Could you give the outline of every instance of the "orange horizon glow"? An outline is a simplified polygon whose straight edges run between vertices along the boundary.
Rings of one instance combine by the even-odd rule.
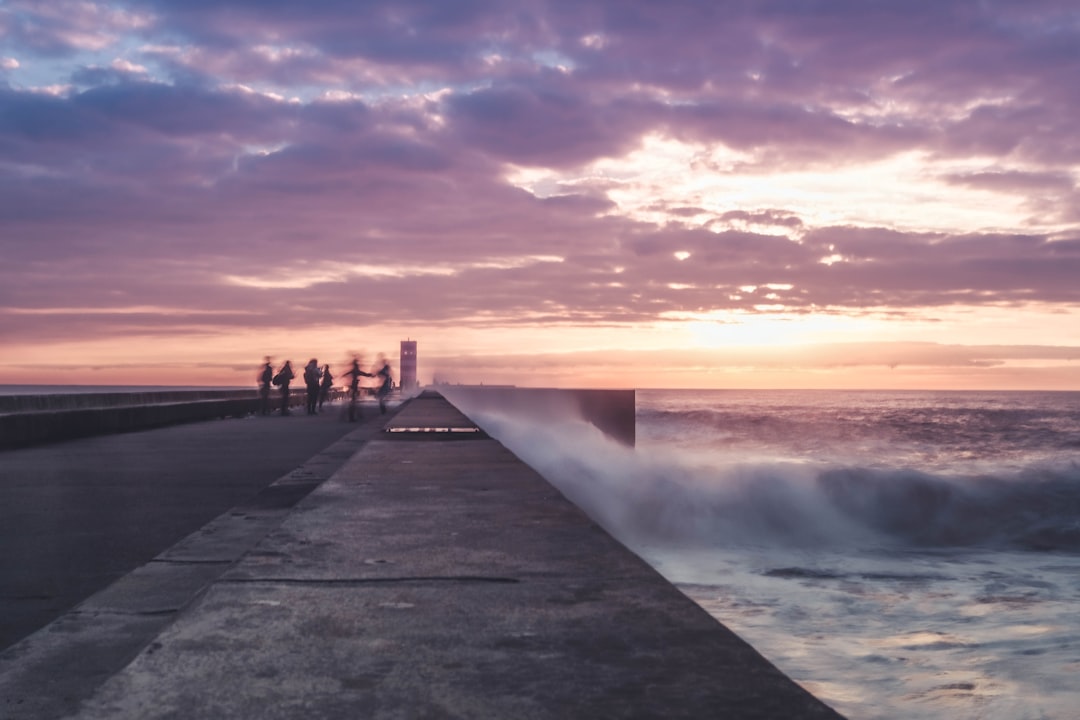
[[[383,353],[397,370],[401,339],[418,340],[419,381],[547,387],[734,389],[1080,390],[1080,347],[1028,345],[1024,340],[1032,335],[1076,338],[1074,317],[1051,306],[1033,306],[1019,310],[955,308],[939,310],[934,317],[894,319],[885,314],[686,313],[683,317],[640,326],[500,327],[496,328],[416,326],[403,333],[388,324],[361,329],[312,327],[289,332],[246,330],[224,335],[208,327],[200,333],[177,339],[162,335],[119,341],[112,338],[76,339],[9,345],[0,361],[0,384],[252,387],[264,355],[270,355],[276,367],[289,358],[298,368],[314,357],[337,375],[356,353],[364,366],[374,366]]]

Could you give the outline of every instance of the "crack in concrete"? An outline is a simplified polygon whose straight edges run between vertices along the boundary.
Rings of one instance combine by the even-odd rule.
[[[218,581],[222,583],[239,584],[270,584],[328,586],[356,586],[403,583],[476,583],[515,584],[522,582],[518,578],[495,576],[477,576],[462,575],[458,576],[410,576],[383,578],[299,578],[281,577],[249,578],[226,578]]]
[[[102,615],[137,616],[145,616],[149,617],[173,615],[179,612],[183,608],[177,607],[166,608],[147,610],[128,610],[104,608],[86,609],[74,609],[68,613],[72,616],[90,616],[90,617]]]

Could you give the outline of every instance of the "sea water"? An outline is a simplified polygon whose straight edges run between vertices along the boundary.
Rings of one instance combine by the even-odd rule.
[[[603,526],[804,687],[853,720],[926,718],[1015,720],[1080,716],[1080,393],[716,391],[638,391],[636,448],[626,448],[579,420],[537,425],[522,412],[474,418]]]

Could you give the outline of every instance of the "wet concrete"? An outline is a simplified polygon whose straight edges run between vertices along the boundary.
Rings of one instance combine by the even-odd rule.
[[[500,444],[479,433],[449,442],[450,433],[402,432],[374,433],[338,470],[283,516],[267,522],[255,510],[239,524],[266,522],[266,530],[249,535],[247,544],[230,541],[238,521],[229,513],[0,656],[0,710],[8,717],[59,717],[77,708],[77,718],[511,717],[516,718],[631,717],[838,718],[611,537]],[[451,406],[431,398],[407,404],[390,428],[430,428],[460,421]],[[100,665],[127,663],[121,671],[80,667],[72,660],[80,651],[115,643]]]

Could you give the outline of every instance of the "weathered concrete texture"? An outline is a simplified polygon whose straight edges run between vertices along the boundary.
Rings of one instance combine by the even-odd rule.
[[[451,443],[433,435],[409,442],[387,433],[371,441],[191,605],[126,668],[106,682],[78,713],[78,718],[295,718],[326,717],[419,718],[587,718],[644,717],[837,718],[833,711],[809,695],[613,539],[496,441],[479,437]],[[408,424],[410,408],[432,412],[413,401],[397,420]]]
[[[370,437],[382,431],[381,424],[371,423],[357,427],[302,465],[289,472],[245,502],[233,508],[77,606],[51,624],[0,654],[0,717],[10,720],[61,718],[77,710],[80,703],[148,646],[176,617],[189,604],[286,517],[291,507],[351,457]]]

